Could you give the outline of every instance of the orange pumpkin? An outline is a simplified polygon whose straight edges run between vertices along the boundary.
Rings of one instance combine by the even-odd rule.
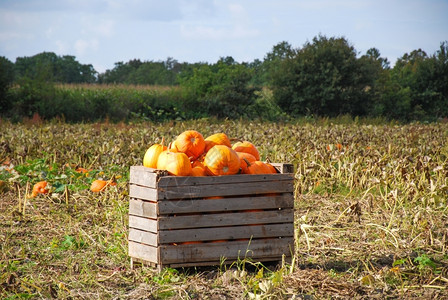
[[[246,162],[248,165],[246,172],[246,174],[271,174],[271,170],[269,168],[265,163],[261,161],[257,161],[250,163],[250,162],[246,160]]]
[[[171,152],[178,152],[177,149],[175,142],[174,140],[173,142],[169,143],[168,148]]]
[[[208,175],[216,176],[219,175],[231,175],[236,174],[240,171],[241,164],[240,160],[236,152],[231,148],[224,145],[215,145],[208,151],[205,157],[204,162],[205,168]]]
[[[186,154],[188,158],[197,159],[204,152],[205,146],[205,141],[201,133],[197,131],[193,130],[189,130],[182,133],[176,138],[175,143],[175,147],[178,151]]]
[[[180,176],[187,176],[191,175],[192,169],[191,164],[189,159],[185,153],[173,152],[166,150],[159,154],[159,158],[157,164],[157,169],[163,170],[167,170],[171,175]]]
[[[204,168],[204,165],[202,161],[198,160],[195,160],[191,162],[191,164],[193,168],[195,167],[199,167]]]
[[[241,173],[245,174],[247,171],[248,164],[246,161],[246,160],[250,162],[251,163],[256,161],[256,158],[251,154],[244,152],[237,152],[238,155],[241,161]]]
[[[204,152],[208,152],[213,146],[218,145],[224,145],[230,147],[231,147],[231,143],[229,138],[228,137],[225,133],[217,133],[210,136],[205,139],[205,148]]]
[[[251,142],[247,141],[243,141],[241,142],[237,142],[233,145],[232,149],[233,149],[237,152],[245,152],[253,155],[256,159],[256,160],[260,160],[260,156],[258,151],[257,149]]]
[[[157,163],[160,153],[167,149],[167,147],[163,145],[164,141],[163,137],[161,143],[162,144],[155,144],[150,147],[149,148],[146,152],[144,156],[143,163],[144,166],[150,168],[157,168]]]
[[[200,241],[188,241],[186,242],[182,242],[178,244],[181,245],[185,245],[196,244],[200,244],[204,242]]]
[[[100,192],[104,190],[107,184],[107,181],[99,179],[93,181],[91,185],[90,190],[93,192]]]
[[[202,176],[207,176],[207,175],[206,171],[204,167],[202,167],[196,166],[198,167],[193,167],[192,169],[191,176],[199,177]]]
[[[266,164],[271,171],[271,173],[275,174],[278,173],[277,169],[272,165],[270,163],[266,163]]]
[[[78,173],[83,173],[83,174],[87,173],[93,169],[87,169],[80,167],[79,167],[74,171]]]
[[[33,186],[32,194],[31,197],[34,197],[38,195],[39,194],[46,194],[50,191],[49,190],[47,187],[47,181],[41,181],[37,183]]]

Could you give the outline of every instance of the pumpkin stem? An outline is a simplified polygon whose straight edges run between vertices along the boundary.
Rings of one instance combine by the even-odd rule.
[[[230,138],[229,140],[232,142],[236,141],[241,142],[243,142],[243,140],[238,138]]]
[[[246,163],[249,168],[251,165],[250,161],[245,158],[242,158]]]
[[[164,137],[162,137],[161,144],[163,147],[164,145]]]

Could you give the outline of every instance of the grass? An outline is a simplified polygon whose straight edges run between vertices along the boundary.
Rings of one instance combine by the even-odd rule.
[[[448,298],[448,208],[448,124],[373,124],[316,120],[311,123],[270,123],[204,120],[184,122],[118,124],[102,123],[73,125],[54,122],[29,121],[25,125],[0,121],[0,295],[3,299],[48,298],[117,299],[241,299],[295,298],[312,299],[343,298],[367,299],[376,298]],[[128,178],[130,165],[141,165],[145,149],[163,137],[169,142],[183,130],[195,128],[205,135],[225,131],[229,136],[252,141],[257,145],[264,159],[279,162],[292,162],[298,167],[295,175],[296,201],[295,213],[296,245],[293,262],[278,265],[258,263],[245,259],[229,265],[197,268],[165,269],[159,274],[152,268],[143,266],[131,269],[127,249]],[[98,194],[89,191],[90,182],[98,178],[108,179],[117,177],[117,184]],[[50,193],[28,198],[33,184],[45,179],[52,185]],[[78,166],[90,170],[85,173],[76,172]]]

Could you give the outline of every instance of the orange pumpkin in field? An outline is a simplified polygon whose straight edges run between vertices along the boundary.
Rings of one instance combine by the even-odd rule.
[[[49,190],[47,187],[47,181],[41,181],[37,183],[33,186],[32,194],[31,197],[34,197],[38,195],[39,194],[46,194],[50,191]]]
[[[162,144],[155,144],[150,147],[145,153],[143,161],[143,165],[146,167],[151,168],[157,168],[157,163],[160,153],[167,149],[167,147],[163,145],[164,141],[163,137],[161,143]]]
[[[215,145],[208,151],[206,155],[204,160],[204,164],[207,174],[212,176],[223,175],[231,175],[236,174],[240,171],[241,164],[240,160],[236,152],[232,149],[224,145]]]
[[[182,133],[176,138],[175,143],[175,147],[178,151],[186,154],[188,158],[196,159],[204,153],[205,147],[205,141],[201,133],[197,131],[193,130],[189,130]]]
[[[191,164],[189,159],[185,153],[177,152],[173,152],[166,150],[159,154],[159,158],[157,164],[157,169],[163,170],[167,170],[171,175],[180,176],[187,176],[191,175],[192,169]]]
[[[218,145],[224,145],[230,147],[231,147],[231,143],[229,138],[228,137],[225,133],[217,133],[210,136],[205,139],[205,144],[206,144],[204,152],[208,152],[213,146]]]
[[[241,141],[243,142],[238,142],[233,145],[232,148],[233,149],[237,152],[245,152],[253,155],[256,159],[256,160],[260,160],[260,156],[258,151],[257,149],[251,142],[247,141]]]
[[[91,185],[90,190],[93,192],[100,192],[104,190],[107,184],[107,181],[99,179],[93,181]]]

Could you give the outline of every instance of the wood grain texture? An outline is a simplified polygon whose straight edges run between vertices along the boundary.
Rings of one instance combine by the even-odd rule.
[[[283,237],[294,237],[294,228],[292,223],[287,223],[285,224],[268,224],[240,226],[219,227],[207,228],[196,228],[193,230],[189,229],[169,230],[159,230],[159,243],[161,244],[176,243],[194,241],[205,241],[228,240],[260,238]]]
[[[204,214],[172,216],[168,217],[162,216],[158,218],[158,227],[160,230],[173,229],[180,229],[212,227],[245,225],[260,224],[291,223],[293,222],[294,217],[292,209],[283,209],[285,210],[247,212]]]
[[[164,245],[160,246],[160,257],[162,264],[181,263],[188,263],[206,261],[219,261],[223,258],[233,260],[247,258],[249,257],[253,259],[267,257],[271,258],[276,257],[280,259],[283,254],[290,256],[293,242],[293,238],[276,238],[272,239],[266,239],[246,241],[234,241],[219,243],[209,243],[186,245]]]
[[[133,241],[129,241],[128,243],[129,251],[129,256],[146,261],[155,263],[160,264],[159,253],[159,249],[156,247],[138,243]]]

